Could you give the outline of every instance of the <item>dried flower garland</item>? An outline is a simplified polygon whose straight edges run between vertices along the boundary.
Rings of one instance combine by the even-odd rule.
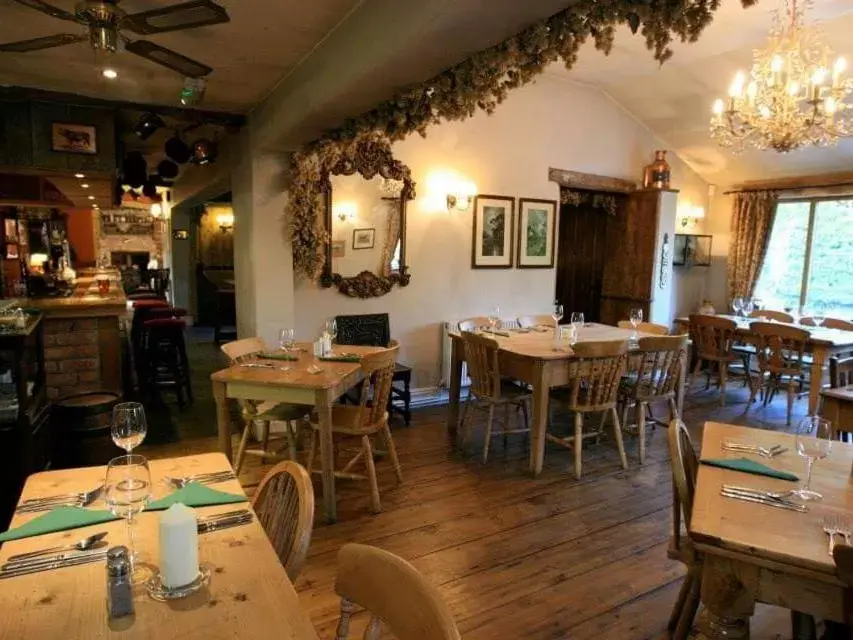
[[[576,190],[563,187],[560,190],[560,199],[561,203],[576,206],[586,204],[594,208],[599,208],[604,209],[611,216],[615,216],[618,210],[619,198],[618,196],[607,194],[602,194]]]
[[[463,120],[482,110],[491,114],[511,90],[528,84],[550,64],[560,59],[569,70],[576,62],[579,49],[591,37],[597,49],[609,54],[613,45],[616,26],[627,23],[634,33],[640,30],[655,59],[663,63],[672,56],[671,44],[675,38],[690,42],[696,41],[719,7],[721,0],[578,0],[568,8],[529,27],[520,33],[463,61],[429,80],[402,90],[396,96],[324,135],[295,156],[295,184],[290,195],[291,224],[295,270],[302,275],[315,278],[322,262],[319,256],[325,232],[319,229],[318,182],[348,151],[360,136],[381,134],[384,145],[416,132],[425,135],[428,126],[443,121]],[[744,8],[753,5],[758,0],[740,0]]]

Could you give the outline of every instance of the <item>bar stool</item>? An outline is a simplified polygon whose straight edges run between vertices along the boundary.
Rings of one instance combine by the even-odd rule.
[[[146,346],[144,334],[144,322],[150,318],[150,312],[154,309],[169,308],[168,303],[161,299],[145,299],[134,301],[132,306],[134,311],[130,329],[131,356],[138,386],[141,391],[147,376],[146,371]]]
[[[143,324],[145,347],[145,389],[152,394],[158,394],[163,390],[173,390],[176,394],[179,407],[184,408],[184,390],[191,405],[194,400],[191,386],[189,366],[184,336],[186,324],[182,317],[176,317],[177,314],[186,315],[186,311],[182,309],[168,309],[172,313],[172,317],[162,317],[145,320]]]

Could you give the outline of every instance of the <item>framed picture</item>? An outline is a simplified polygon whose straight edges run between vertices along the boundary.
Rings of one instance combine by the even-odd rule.
[[[187,229],[173,229],[173,239],[182,240],[187,240],[189,237],[189,233]]]
[[[675,234],[673,246],[673,266],[682,266],[686,267],[701,266],[710,266],[711,262],[711,253],[712,235]]]
[[[52,150],[62,152],[97,155],[97,142],[96,129],[94,126],[53,122],[52,127],[51,136]]]
[[[475,199],[473,229],[472,256],[472,268],[511,268],[513,264],[513,246],[515,197],[488,195],[478,195]]]
[[[517,264],[518,268],[553,268],[555,263],[554,249],[555,247],[556,219],[557,202],[553,200],[547,200],[519,198],[519,214]]]
[[[19,258],[18,245],[10,243],[6,245],[6,259],[15,259]]]
[[[331,253],[333,258],[341,258],[345,257],[346,253],[346,240],[331,240]]]
[[[375,228],[365,228],[357,229],[359,228],[353,230],[353,250],[359,250],[370,249],[374,248],[375,236]]]

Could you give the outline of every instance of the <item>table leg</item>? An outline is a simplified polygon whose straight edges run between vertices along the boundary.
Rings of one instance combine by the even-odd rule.
[[[217,413],[218,441],[219,449],[227,458],[231,462],[233,457],[231,437],[231,432],[230,417],[227,404],[227,385],[223,382],[214,381],[212,384]]]
[[[812,353],[813,359],[810,375],[809,406],[809,415],[815,415],[818,409],[823,376],[823,368],[826,361],[828,353],[826,347],[819,345],[814,345]]]
[[[454,445],[455,443],[458,424],[462,369],[463,359],[460,352],[463,346],[460,340],[455,339],[451,339],[452,344],[449,401],[447,429],[449,437]]]
[[[326,520],[329,524],[337,521],[336,506],[334,465],[334,447],[332,429],[332,403],[334,399],[327,390],[316,390],[315,405],[319,420],[319,428],[320,454],[324,503]]]
[[[736,563],[725,558],[707,555],[704,560],[702,572],[701,601],[704,606],[698,616],[698,633],[695,640],[749,640],[750,636],[749,619],[754,612],[754,602],[743,586],[738,577]]]
[[[541,473],[543,468],[546,438],[545,438],[548,422],[550,386],[548,382],[546,369],[543,363],[537,362],[534,374],[535,380],[533,384],[533,403],[530,445],[530,471],[535,476]]]

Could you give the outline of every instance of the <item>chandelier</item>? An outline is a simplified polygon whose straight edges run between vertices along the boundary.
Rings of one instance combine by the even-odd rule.
[[[784,153],[806,146],[834,146],[838,138],[853,134],[853,122],[850,105],[845,101],[853,89],[853,81],[843,78],[847,63],[844,57],[836,58],[814,28],[805,28],[805,14],[811,0],[786,0],[783,8],[774,12],[774,23],[767,46],[754,52],[753,65],[748,78],[743,72],[737,72],[730,87],[728,101],[719,99],[714,102],[710,134],[722,146],[737,152],[747,149],[771,149]]]

